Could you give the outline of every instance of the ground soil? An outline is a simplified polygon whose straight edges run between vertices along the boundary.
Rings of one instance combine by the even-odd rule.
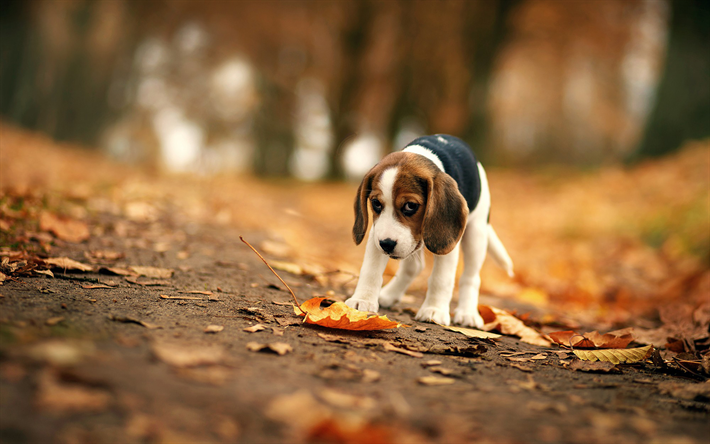
[[[98,267],[150,266],[174,270],[172,277],[135,279],[106,273],[54,270],[54,278],[33,273],[8,278],[0,288],[0,441],[4,443],[223,442],[438,443],[706,443],[710,434],[710,392],[705,377],[646,361],[635,364],[576,369],[574,355],[562,348],[528,345],[515,336],[475,340],[437,325],[416,322],[413,318],[425,292],[416,288],[406,302],[382,313],[408,327],[374,332],[350,332],[303,324],[291,305],[291,295],[239,238],[240,234],[257,246],[271,239],[266,220],[263,229],[243,229],[180,216],[166,205],[148,217],[130,217],[106,207],[86,213],[93,234],[83,242],[51,241],[51,257],[68,257]],[[281,273],[301,301],[319,294],[343,300],[343,287],[304,273]],[[524,303],[486,294],[481,303],[526,311]],[[121,251],[121,258],[87,260],[89,251]],[[23,247],[41,251],[42,236],[29,236]],[[244,330],[259,324],[265,328],[254,332]],[[87,288],[104,282],[111,288]]]

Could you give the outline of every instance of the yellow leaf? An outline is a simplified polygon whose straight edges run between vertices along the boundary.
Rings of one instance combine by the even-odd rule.
[[[476,329],[467,328],[451,326],[444,326],[445,329],[461,333],[470,338],[494,339],[502,337],[501,335],[494,333],[483,331]]]
[[[305,311],[305,322],[331,328],[351,330],[375,330],[397,328],[403,324],[390,320],[385,316],[373,315],[369,313],[353,309],[342,302],[336,302],[328,307],[321,309],[320,306],[321,302],[327,298],[316,297],[306,301],[299,307],[302,312],[296,307],[294,307],[294,312],[302,317]]]
[[[52,268],[75,271],[80,271],[84,272],[93,271],[93,267],[65,257],[61,257],[57,258],[51,258],[45,259],[45,263],[52,266]]]
[[[579,359],[587,361],[603,361],[612,362],[613,364],[626,363],[634,363],[642,360],[649,354],[652,349],[652,345],[646,345],[648,346],[630,349],[611,349],[589,350],[573,350],[574,353]]]

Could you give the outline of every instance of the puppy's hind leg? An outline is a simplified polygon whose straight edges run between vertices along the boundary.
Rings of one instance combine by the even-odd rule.
[[[464,259],[464,268],[459,283],[459,302],[454,314],[454,323],[470,327],[483,328],[484,322],[477,309],[481,282],[480,271],[486,256],[488,244],[488,233],[486,221],[473,221],[467,228],[461,242]]]
[[[415,278],[420,274],[424,267],[424,253],[422,248],[418,251],[416,251],[406,258],[402,260],[401,264],[394,277],[382,289],[379,296],[379,305],[383,307],[390,307],[401,300],[407,289]]]

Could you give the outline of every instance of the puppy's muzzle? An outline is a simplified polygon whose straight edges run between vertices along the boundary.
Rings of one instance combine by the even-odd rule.
[[[379,241],[380,248],[381,248],[385,254],[391,254],[394,250],[398,242],[392,239],[388,238]]]

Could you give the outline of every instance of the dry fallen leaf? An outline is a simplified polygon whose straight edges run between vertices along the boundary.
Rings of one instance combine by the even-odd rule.
[[[215,346],[206,347],[204,346],[186,346],[185,344],[171,343],[157,343],[152,346],[152,350],[156,357],[167,364],[180,368],[193,367],[203,365],[210,365],[219,364],[223,360],[225,355],[224,351],[221,347]]]
[[[422,367],[439,366],[442,364],[442,361],[438,360],[429,360],[422,363],[421,364]]]
[[[486,331],[497,330],[503,334],[516,336],[520,337],[521,341],[527,343],[546,347],[550,345],[550,341],[546,339],[537,331],[525,325],[522,321],[506,311],[493,307],[483,305],[479,305],[479,310],[486,323],[482,329]]]
[[[248,327],[244,328],[243,331],[251,333],[254,333],[263,330],[265,330],[265,327],[261,324],[255,324],[255,325]]]
[[[247,350],[256,352],[267,351],[275,353],[281,356],[286,354],[292,351],[294,349],[288,343],[278,342],[266,344],[262,344],[254,342],[248,342],[247,345]]]
[[[652,345],[630,349],[611,349],[589,350],[574,350],[573,352],[579,359],[587,361],[607,361],[614,364],[625,363],[634,363],[642,360],[652,351]]]
[[[52,268],[59,269],[66,271],[77,271],[86,272],[93,271],[93,267],[74,260],[70,259],[66,257],[60,257],[58,258],[49,258],[44,260],[45,263],[52,266]]]
[[[414,357],[419,358],[423,357],[422,353],[405,349],[396,347],[390,343],[388,342],[384,342],[383,344],[383,348],[387,351],[392,351]]]
[[[634,339],[632,332],[632,328],[628,328],[611,332],[601,335],[596,331],[579,334],[573,331],[563,331],[553,332],[548,335],[554,342],[562,345],[579,349],[592,349],[596,348],[605,349],[625,349]]]
[[[50,232],[60,239],[70,242],[82,242],[90,237],[90,233],[87,224],[81,221],[55,215],[45,211],[40,214],[40,230]]]
[[[65,320],[65,317],[61,316],[56,316],[58,317],[53,317],[48,319],[45,321],[45,325],[50,326],[54,326]]]
[[[476,329],[459,327],[451,326],[444,326],[445,329],[464,334],[466,336],[470,338],[493,339],[500,338],[501,335],[489,332]]]
[[[111,286],[103,284],[85,284],[80,286],[82,287],[80,288],[87,289],[108,289],[112,288]]]
[[[403,325],[390,320],[385,316],[380,316],[369,313],[356,310],[348,306],[342,302],[335,302],[328,307],[321,309],[320,306],[321,302],[327,298],[315,298],[308,299],[299,308],[306,313],[305,318],[305,322],[331,328],[353,330],[376,330],[397,328]],[[299,315],[304,316],[295,306],[293,311]]]
[[[455,383],[456,380],[452,378],[432,376],[425,376],[417,379],[417,382],[424,385],[436,386],[441,385],[449,385]]]
[[[224,326],[220,325],[208,325],[204,330],[205,333],[216,333],[221,332],[224,328]]]
[[[39,274],[48,276],[53,278],[54,276],[53,272],[50,270],[33,270],[33,272]],[[0,285],[4,279],[4,275],[0,276]]]
[[[174,270],[170,269],[154,267],[146,266],[130,266],[128,269],[139,276],[143,276],[151,278],[160,279],[167,279],[172,277]]]

